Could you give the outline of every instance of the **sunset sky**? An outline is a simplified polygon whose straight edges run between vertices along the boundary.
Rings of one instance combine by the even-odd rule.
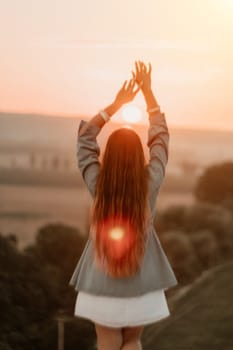
[[[129,78],[135,60],[144,60],[152,63],[152,80],[155,93],[161,107],[165,112],[170,126],[233,130],[233,0],[84,0],[0,0],[0,111],[31,112],[72,116],[84,114],[90,116],[111,102],[124,80]],[[145,105],[140,93],[133,102],[143,110]]]

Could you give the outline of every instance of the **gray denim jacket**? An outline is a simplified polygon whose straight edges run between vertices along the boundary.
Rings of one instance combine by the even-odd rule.
[[[144,257],[139,271],[133,277],[114,278],[99,270],[94,264],[93,245],[92,239],[90,236],[87,242],[71,278],[69,284],[74,287],[76,291],[84,291],[96,295],[119,297],[129,297],[138,296],[159,289],[167,289],[178,284],[178,282],[158,237],[153,224],[155,214],[156,200],[165,175],[165,171],[168,160],[168,155],[169,133],[164,113],[158,112],[149,115],[149,125],[147,146],[149,147],[150,156],[149,163],[147,164],[149,175],[149,203],[151,211],[150,223],[148,229],[148,237]],[[96,182],[101,164],[99,161],[100,149],[98,144],[96,138],[99,133],[101,128],[91,124],[82,120],[79,126],[77,146],[77,158],[80,171],[90,193],[94,198]],[[85,125],[84,129],[81,128]]]

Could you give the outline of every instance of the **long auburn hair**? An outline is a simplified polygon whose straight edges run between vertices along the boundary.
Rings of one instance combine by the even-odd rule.
[[[94,239],[94,251],[96,264],[112,277],[124,277],[133,275],[138,270],[145,251],[146,237],[146,226],[148,218],[148,207],[147,196],[148,190],[147,171],[143,149],[139,136],[132,129],[122,128],[113,132],[108,139],[103,157],[99,175],[97,180],[95,196],[91,216],[91,233]]]

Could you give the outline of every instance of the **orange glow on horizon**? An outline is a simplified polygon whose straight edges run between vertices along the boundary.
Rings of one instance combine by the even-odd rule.
[[[72,1],[69,7],[65,0],[58,1],[54,17],[54,1],[38,1],[29,6],[27,0],[5,2],[0,14],[0,19],[5,31],[1,38],[0,89],[1,112],[7,112],[25,114],[42,114],[48,116],[74,117],[89,119],[112,102],[124,81],[130,77],[136,60],[152,63],[152,86],[155,96],[167,117],[169,125],[179,128],[200,129],[233,130],[233,108],[232,99],[233,81],[232,77],[233,71],[232,61],[233,57],[233,0],[223,0],[169,1],[169,15],[166,1],[161,0],[144,2],[139,0],[136,7],[132,0],[126,2],[122,0],[113,3],[101,0],[92,3],[91,14],[88,2]],[[137,96],[113,117],[113,122],[135,126],[148,123],[143,95],[140,90]],[[89,18],[89,26],[85,24]],[[119,27],[119,17],[122,23]]]

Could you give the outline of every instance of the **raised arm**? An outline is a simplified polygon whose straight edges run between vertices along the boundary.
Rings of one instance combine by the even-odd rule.
[[[159,187],[161,184],[165,175],[165,171],[168,160],[169,133],[164,113],[162,113],[155,97],[153,93],[151,88],[146,87],[142,91],[146,102],[148,115],[149,115],[149,121],[148,140],[147,145],[150,151],[149,169],[154,181],[154,186]]]
[[[77,161],[79,169],[88,189],[92,196],[94,196],[96,181],[99,172],[100,166],[99,157],[100,153],[100,149],[98,144],[96,138],[99,133],[101,129],[101,126],[95,125],[85,121],[81,120],[78,131],[77,146],[77,151],[76,153],[77,157]]]
[[[78,132],[77,145],[77,158],[79,170],[93,198],[95,194],[96,181],[99,173],[100,167],[99,157],[100,153],[100,149],[96,139],[101,129],[104,125],[118,109],[122,107],[122,105],[130,101],[134,98],[140,87],[135,90],[136,81],[133,79],[125,82],[117,94],[114,102],[101,111],[87,122],[82,120],[79,126]]]
[[[157,101],[153,93],[151,86],[151,66],[149,63],[149,69],[147,69],[145,64],[141,61],[135,62],[136,71],[134,74],[137,83],[143,82],[141,89],[145,99],[147,110],[149,116],[149,120],[148,139],[147,146],[149,147],[150,157],[148,167],[150,180],[149,189],[149,198],[152,211],[153,213],[155,209],[155,201],[162,183],[165,176],[165,171],[168,159],[169,133],[164,113],[161,112]]]
[[[150,186],[151,190],[151,195],[155,198],[151,200],[154,202],[165,176],[166,167],[168,162],[168,155],[169,139],[170,137],[164,113],[161,113],[159,110],[149,113],[149,121],[148,140],[147,145],[149,148],[150,153],[150,157],[148,167],[150,176],[151,184]]]

